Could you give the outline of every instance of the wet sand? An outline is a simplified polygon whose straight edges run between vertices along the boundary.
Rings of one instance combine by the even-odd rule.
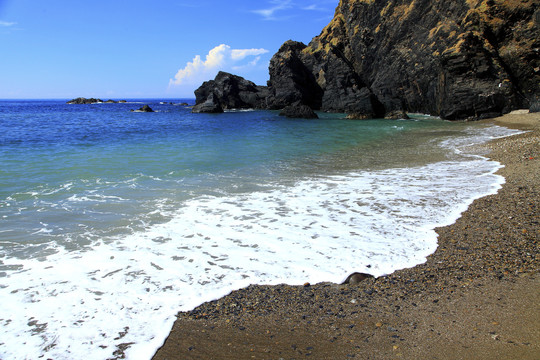
[[[248,286],[216,301],[203,304],[192,311],[180,313],[164,346],[155,354],[154,359],[471,359],[540,359],[540,284],[538,255],[540,232],[540,113],[528,114],[520,112],[492,120],[499,125],[532,131],[527,133],[493,141],[483,147],[488,156],[506,166],[498,172],[506,178],[506,183],[498,193],[475,201],[455,224],[437,229],[439,236],[439,247],[426,263],[375,279],[367,279],[356,285],[324,283],[301,286]]]

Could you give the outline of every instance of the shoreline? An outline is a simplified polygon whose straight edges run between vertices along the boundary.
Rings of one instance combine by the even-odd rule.
[[[279,285],[275,286],[253,285],[236,291],[218,300],[203,304],[191,311],[180,313],[164,345],[155,354],[154,359],[295,359],[308,357],[314,359],[334,358],[387,359],[393,358],[412,359],[420,358],[443,359],[473,358],[478,359],[536,359],[540,349],[540,309],[538,303],[540,288],[538,253],[540,210],[536,207],[540,202],[540,113],[526,114],[512,113],[490,121],[498,125],[532,131],[522,134],[495,140],[481,146],[489,151],[488,157],[505,165],[497,173],[505,177],[506,182],[497,194],[477,199],[454,224],[436,229],[439,236],[437,249],[425,263],[355,285],[324,283],[305,286]]]

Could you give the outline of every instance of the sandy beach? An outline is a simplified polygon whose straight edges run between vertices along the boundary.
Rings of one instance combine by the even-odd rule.
[[[216,301],[203,304],[190,312],[180,313],[164,346],[155,354],[154,359],[480,359],[540,359],[540,286],[538,254],[540,229],[540,113],[515,112],[490,121],[500,125],[529,131],[523,134],[492,141],[478,151],[506,166],[498,172],[507,179],[499,193],[476,200],[455,224],[438,229],[439,247],[426,263],[382,277],[344,285],[330,283],[310,284],[303,286],[252,286],[234,292]]]

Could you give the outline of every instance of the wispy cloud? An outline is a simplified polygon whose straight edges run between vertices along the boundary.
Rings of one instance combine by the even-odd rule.
[[[2,21],[0,19],[0,26],[5,27],[9,27],[13,26],[17,24],[16,22],[12,22]]]
[[[268,0],[268,6],[262,9],[251,10],[251,12],[262,16],[264,20],[284,20],[298,15],[298,11],[308,11],[327,12],[332,14],[333,9],[337,4],[337,0],[314,0],[310,1],[300,0]]]
[[[208,80],[210,76],[214,76],[217,71],[222,70],[224,71],[231,70],[247,69],[256,66],[260,59],[260,55],[268,53],[268,50],[260,48],[244,49],[233,49],[228,45],[222,44],[210,50],[203,61],[200,55],[196,55],[191,62],[188,62],[184,68],[178,70],[174,78],[169,80],[169,88],[181,85],[199,85],[203,80]],[[252,60],[246,62],[248,58]]]
[[[312,4],[301,8],[302,10],[309,11],[314,11],[325,12],[329,11],[329,6],[322,6],[319,4]]]
[[[276,13],[280,11],[292,8],[291,0],[272,0],[269,7],[262,9],[252,10],[252,12],[260,15],[266,20],[277,20]]]

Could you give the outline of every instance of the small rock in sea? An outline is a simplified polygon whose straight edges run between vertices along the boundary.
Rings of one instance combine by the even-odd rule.
[[[346,119],[355,120],[363,120],[374,119],[375,117],[376,116],[372,113],[351,113],[346,116]]]
[[[144,105],[144,106],[140,108],[137,110],[130,110],[133,112],[153,112],[155,111],[148,106],[149,105]]]
[[[402,119],[406,119],[404,120],[410,119],[406,112],[402,110],[397,110],[393,111],[386,113],[384,118],[387,119],[395,120]]]

